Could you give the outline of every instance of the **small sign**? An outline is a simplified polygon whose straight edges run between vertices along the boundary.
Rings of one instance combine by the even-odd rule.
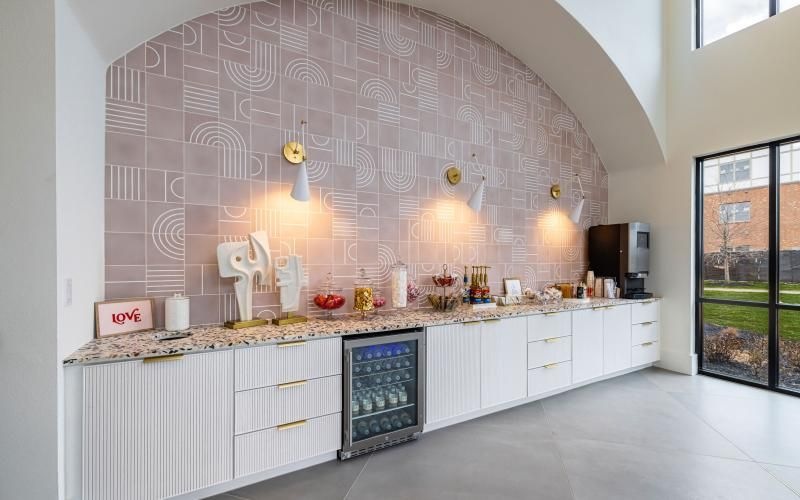
[[[154,299],[125,299],[100,302],[95,303],[96,330],[95,337],[99,338],[154,329]]]

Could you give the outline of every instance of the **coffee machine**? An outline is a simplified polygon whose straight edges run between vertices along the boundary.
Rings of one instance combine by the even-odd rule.
[[[636,299],[652,298],[652,293],[646,292],[644,281],[648,276],[649,270],[650,225],[642,222],[630,222],[632,223],[593,226],[589,230],[588,236],[589,258],[589,268],[593,270],[597,277],[616,277],[623,298]]]

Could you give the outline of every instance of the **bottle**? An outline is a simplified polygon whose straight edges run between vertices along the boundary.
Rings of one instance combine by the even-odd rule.
[[[355,354],[355,360],[356,362],[360,362],[363,360],[363,356],[360,350]]]
[[[408,354],[411,352],[410,349],[407,344],[403,344],[402,346],[403,350],[403,354]]]
[[[381,349],[380,348],[376,348],[378,349],[375,349],[374,356],[375,359],[379,359],[382,357],[383,353]]]
[[[402,350],[399,345],[398,345],[394,347],[393,352],[393,356],[399,356],[402,354]]]
[[[393,426],[390,421],[388,417],[385,416],[381,418],[380,423],[382,429],[386,432],[388,432],[392,430]]]
[[[355,400],[353,400],[351,408],[351,412],[352,416],[358,416],[360,412],[360,405],[359,401]]]
[[[373,410],[372,399],[368,397],[364,397],[361,402],[361,409],[365,415],[366,414],[371,413]]]
[[[358,375],[361,373],[361,369],[360,365],[354,365],[353,367],[353,371],[354,375]]]
[[[467,268],[465,265],[465,269],[463,277],[462,299],[462,303],[466,304],[469,303],[469,292],[468,275]]]
[[[401,406],[408,404],[408,397],[407,393],[405,389],[401,389],[398,394],[398,404]]]
[[[411,363],[409,359],[405,359],[403,363],[403,367],[405,368],[409,368],[411,365]]]
[[[413,420],[410,415],[406,412],[405,411],[401,413],[400,418],[401,422],[406,426],[412,425],[413,424]]]
[[[354,389],[359,390],[363,388],[363,382],[360,380],[356,380],[353,385],[354,387]]]
[[[381,428],[379,423],[377,419],[372,419],[369,423],[369,429],[372,434],[380,434],[381,432]]]
[[[367,349],[366,352],[365,359],[368,360],[372,360],[373,358],[373,354],[371,349]]]
[[[392,415],[391,419],[391,423],[392,425],[395,429],[399,429],[403,427],[403,423],[397,415]]]
[[[374,363],[374,368],[372,369],[376,372],[380,372],[382,370],[383,366],[381,362],[379,361]]]
[[[403,262],[398,260],[398,261],[392,268],[391,282],[392,300],[392,306],[395,308],[405,308],[407,305],[407,297],[408,271],[407,267]]]
[[[369,428],[366,422],[362,421],[357,424],[355,431],[357,431],[357,435],[362,439],[369,436],[370,433]],[[355,436],[356,432],[354,432],[354,437],[357,437]]]
[[[379,394],[377,394],[374,399],[374,407],[375,411],[381,411],[385,409],[386,405],[385,400],[383,396]]]
[[[393,366],[392,362],[387,360],[384,364],[384,370],[387,371],[391,370]]]
[[[373,370],[372,365],[373,364],[367,364],[364,368],[364,373],[367,374],[371,374]]]
[[[398,396],[397,392],[392,390],[388,393],[387,400],[387,405],[390,409],[391,408],[397,407],[398,403]]]

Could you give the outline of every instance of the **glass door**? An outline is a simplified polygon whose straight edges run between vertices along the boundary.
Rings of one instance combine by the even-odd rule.
[[[424,359],[423,332],[415,332],[352,340],[345,340],[345,408],[343,458],[349,458],[376,446],[383,446],[412,437],[422,429],[422,402],[424,398]]]
[[[696,277],[697,345],[701,373],[774,389],[783,392],[800,393],[800,220],[797,215],[800,211],[800,137],[697,159]]]

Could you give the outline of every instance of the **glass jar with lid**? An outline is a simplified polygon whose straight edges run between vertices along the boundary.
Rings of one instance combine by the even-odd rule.
[[[373,297],[373,280],[367,276],[366,271],[363,267],[362,269],[360,269],[358,277],[354,281],[354,310],[360,312],[362,318],[366,318],[368,312],[374,310]]]
[[[337,286],[333,278],[333,274],[329,272],[325,282],[313,299],[316,306],[325,311],[325,319],[333,319],[333,311],[340,308],[345,304],[346,300],[342,292],[342,288]]]
[[[406,265],[402,261],[398,261],[392,268],[392,277],[391,281],[392,289],[392,306],[395,308],[405,308],[407,305],[408,270]]]

